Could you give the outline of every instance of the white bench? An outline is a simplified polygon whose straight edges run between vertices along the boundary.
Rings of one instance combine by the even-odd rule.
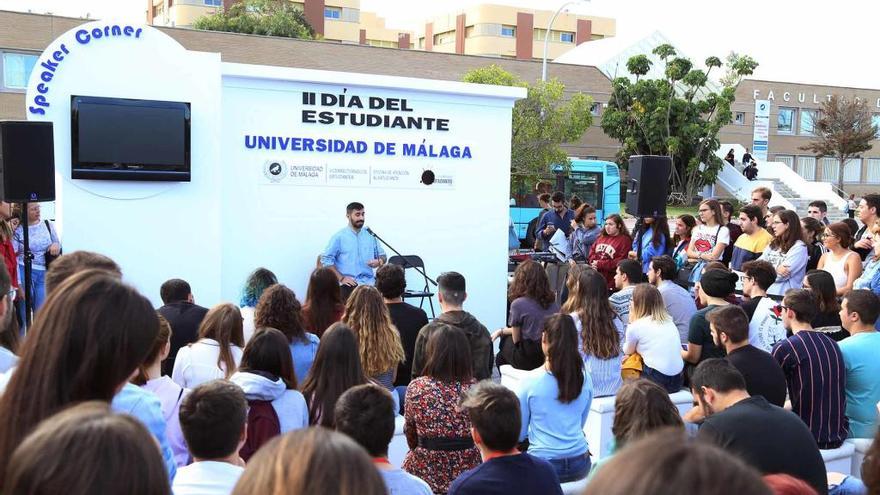
[[[861,478],[861,468],[866,454],[872,444],[873,439],[867,438],[853,438],[845,440],[845,443],[852,444],[854,447],[854,451],[851,464],[850,475]]]
[[[562,482],[560,486],[564,495],[580,495],[584,490],[587,485],[587,479],[586,477],[580,480],[571,482],[563,483]]]
[[[390,463],[396,467],[401,467],[404,459],[409,449],[403,429],[404,429],[404,417],[400,415],[395,415],[395,430],[394,435],[389,446],[388,458]]]
[[[855,452],[855,443],[844,442],[841,446],[835,449],[819,449],[826,467],[826,473],[835,472],[850,475],[852,471],[852,465]]]

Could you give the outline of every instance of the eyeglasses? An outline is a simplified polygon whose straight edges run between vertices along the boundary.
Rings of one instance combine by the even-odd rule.
[[[776,315],[778,318],[783,312],[784,311],[791,309],[790,308],[781,304],[776,304],[778,305],[774,305],[772,309],[773,311]]]

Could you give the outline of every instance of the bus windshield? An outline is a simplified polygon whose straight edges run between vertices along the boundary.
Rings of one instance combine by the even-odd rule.
[[[563,180],[565,197],[570,198],[575,195],[583,201],[597,208],[602,208],[603,202],[603,185],[602,174],[598,172],[576,171],[572,170]]]

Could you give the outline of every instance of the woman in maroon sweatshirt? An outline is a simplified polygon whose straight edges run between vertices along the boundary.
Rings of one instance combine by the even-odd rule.
[[[626,258],[632,244],[632,239],[620,215],[612,214],[606,218],[602,232],[591,248],[587,262],[596,269],[605,277],[610,291],[615,291],[614,278],[615,272],[619,263]]]

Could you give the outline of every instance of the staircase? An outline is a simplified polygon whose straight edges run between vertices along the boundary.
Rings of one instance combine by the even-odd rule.
[[[787,199],[794,206],[800,218],[806,216],[809,205],[815,199],[804,199],[781,180],[777,179],[772,179],[768,181],[773,183],[772,189]],[[838,222],[847,217],[845,211],[837,205],[832,204],[828,204],[827,216],[830,223]]]
[[[846,218],[845,210],[846,201],[834,192],[832,184],[824,182],[807,181],[784,163],[778,162],[759,162],[757,181],[748,181],[738,169],[725,162],[719,173],[716,184],[724,188],[734,197],[745,202],[750,202],[751,190],[763,186],[773,190],[770,206],[778,205],[796,211],[800,217],[806,216],[809,203],[815,200],[823,200],[828,208],[827,214],[829,221],[836,222]],[[745,150],[741,145],[722,144],[716,153],[721,159],[729,148],[733,148],[736,156],[742,156]]]

